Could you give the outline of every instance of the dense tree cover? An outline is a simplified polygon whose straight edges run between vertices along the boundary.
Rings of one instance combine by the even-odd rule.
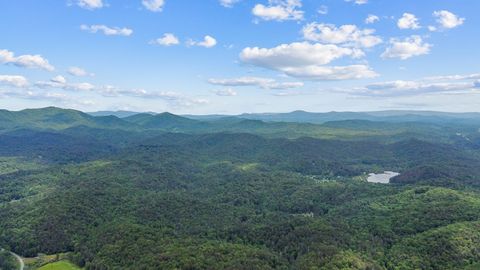
[[[389,255],[391,264],[401,269],[457,269],[466,268],[472,265],[477,264],[480,259],[480,224],[477,220],[476,222],[457,223],[429,231],[410,237],[404,239],[399,243],[393,246]]]
[[[0,270],[16,270],[18,267],[16,259],[7,251],[2,249],[0,249]]]
[[[249,122],[251,133],[238,132],[234,127],[238,121],[222,120],[233,128],[229,132],[215,133],[198,132],[205,125],[213,125],[196,120],[185,120],[169,114],[160,115],[153,119],[148,115],[132,116],[127,120],[149,126],[148,130],[101,127],[95,117],[87,116],[99,126],[69,125],[68,118],[55,115],[66,129],[40,130],[35,126],[1,133],[0,164],[0,246],[26,256],[67,252],[70,261],[88,270],[107,269],[443,269],[475,267],[479,262],[480,182],[479,156],[475,146],[450,140],[439,142],[421,139],[428,137],[427,131],[415,128],[422,136],[402,137],[392,140],[375,140],[368,136],[349,140],[260,136],[257,127],[267,129],[262,121]],[[366,173],[394,169],[402,173],[388,185],[366,183]],[[353,122],[348,124],[358,132],[377,132],[383,125]],[[170,123],[170,129],[193,129],[190,133],[167,133],[149,127]],[[385,132],[396,133],[395,127],[385,124]],[[339,132],[338,124],[329,124]]]
[[[188,117],[209,120],[204,121],[178,116],[168,113],[154,115],[148,114],[127,115],[124,119],[111,115],[97,117],[77,111],[50,107],[41,109],[29,109],[16,112],[0,110],[0,133],[10,132],[20,129],[32,129],[53,132],[67,133],[76,137],[77,133],[82,133],[82,137],[91,138],[93,134],[98,135],[104,139],[112,137],[116,140],[122,141],[119,135],[127,141],[145,137],[145,133],[153,132],[200,133],[225,132],[238,133],[251,133],[274,138],[291,138],[310,137],[328,139],[361,140],[368,139],[377,141],[392,142],[413,138],[429,141],[454,143],[466,147],[480,147],[480,135],[477,127],[480,123],[480,114],[439,114],[435,116],[416,114],[409,112],[388,113],[375,115],[370,113],[338,113],[314,114],[302,112],[292,113],[286,118],[277,114],[263,115],[259,117],[254,115],[203,117]]]

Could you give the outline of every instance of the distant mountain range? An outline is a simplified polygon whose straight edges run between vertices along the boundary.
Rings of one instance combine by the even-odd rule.
[[[457,121],[471,121],[473,120],[480,121],[480,113],[475,112],[467,113],[453,113],[449,112],[397,110],[364,112],[333,112],[317,113],[298,110],[293,112],[283,113],[248,113],[236,115],[224,115],[220,114],[206,115],[181,115],[187,118],[204,121],[213,121],[225,118],[232,118],[232,117],[245,119],[266,121],[267,122],[288,122],[311,123],[320,124],[332,121],[357,120],[379,121],[386,122],[428,122],[443,123]],[[150,112],[146,113],[142,113],[130,111],[102,111],[100,112],[91,112],[90,115],[97,116],[115,116],[121,118],[129,117],[138,114],[144,114],[155,115],[156,113]]]
[[[138,114],[148,114],[153,115],[157,113],[151,112],[137,112],[121,110],[119,111],[104,111],[90,112],[86,112],[89,114],[93,116],[115,116],[121,118],[123,118]]]
[[[0,110],[0,131],[5,132],[10,130],[29,129],[63,130],[81,126],[90,128],[113,129],[131,131],[158,130],[172,132],[250,132],[263,134],[267,133],[272,135],[288,133],[294,137],[303,136],[316,136],[328,134],[328,129],[371,130],[380,129],[384,131],[394,124],[396,128],[405,127],[411,131],[417,129],[432,129],[431,125],[439,125],[445,127],[457,128],[463,126],[468,126],[470,131],[477,130],[480,123],[480,113],[454,113],[419,111],[348,112],[313,113],[302,111],[287,113],[242,114],[237,116],[221,115],[177,115],[166,112],[157,114],[151,113],[139,113],[123,111],[113,112],[84,113],[76,110],[49,107],[38,109],[29,109],[18,111]]]

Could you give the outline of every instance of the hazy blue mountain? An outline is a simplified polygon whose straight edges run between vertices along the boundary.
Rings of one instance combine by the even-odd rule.
[[[456,113],[425,111],[388,111],[366,112],[334,112],[318,113],[302,111],[294,111],[287,113],[265,113],[243,114],[237,115],[236,117],[255,120],[282,122],[301,122],[321,124],[327,122],[333,121],[354,120],[385,121],[383,122],[413,122],[450,123],[454,122],[467,123],[480,123],[480,113]],[[202,115],[204,116],[185,115],[190,118],[201,120],[217,120],[223,117],[232,117],[225,115]]]
[[[87,113],[93,116],[115,116],[119,118],[123,118],[138,114],[142,114],[140,112],[128,111],[121,110],[117,111],[105,111],[89,112]],[[145,113],[153,115],[157,113],[149,112],[147,112]]]

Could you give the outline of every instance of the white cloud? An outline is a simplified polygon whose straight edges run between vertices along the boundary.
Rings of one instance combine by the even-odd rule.
[[[104,34],[108,36],[116,35],[121,36],[130,36],[133,32],[133,30],[128,28],[113,27],[109,27],[104,25],[89,25],[91,26],[85,25],[81,25],[80,28],[81,30],[86,31],[92,33],[102,32]]]
[[[219,0],[220,4],[225,7],[229,8],[234,7],[232,6],[240,1],[241,0]]]
[[[52,78],[51,81],[55,83],[64,84],[67,82],[65,78],[63,76],[59,75],[57,76]]]
[[[66,107],[73,108],[80,106],[90,106],[95,104],[95,102],[87,99],[83,99],[76,97],[69,96],[63,93],[54,92],[39,90],[41,91],[27,90],[23,89],[20,91],[0,91],[0,98],[2,95],[6,97],[25,99],[28,100],[39,100],[52,102],[64,104],[62,106]]]
[[[150,42],[150,44],[160,45],[163,46],[168,46],[177,45],[181,42],[179,40],[174,34],[170,33],[165,33],[162,38],[157,38],[157,39]]]
[[[228,89],[223,89],[214,91],[215,94],[219,96],[236,96],[237,94],[237,92],[230,88],[226,88]]]
[[[0,75],[0,85],[14,86],[15,87],[22,88],[28,86],[28,81],[25,77],[17,75]]]
[[[291,67],[283,69],[284,73],[290,76],[307,79],[314,80],[348,80],[369,78],[373,78],[379,75],[374,71],[367,65],[360,65],[338,66],[323,66],[309,65],[311,66],[297,67]]]
[[[156,99],[160,99],[164,100],[169,103],[176,106],[189,107],[196,105],[204,105],[209,103],[208,99],[198,98],[192,98],[176,92],[170,91],[150,91],[143,89],[131,89],[127,90],[120,90],[116,92],[121,95],[135,97],[139,98]]]
[[[361,87],[339,90],[342,92],[348,93],[352,95],[365,96],[387,97],[400,96],[411,96],[432,93],[430,94],[441,93],[468,93],[473,91],[480,86],[478,79],[480,78],[480,74],[469,74],[467,75],[459,75],[437,76],[423,78],[419,80],[414,80],[410,81],[400,80],[374,83]]]
[[[95,86],[89,83],[76,83],[72,84],[67,84],[65,88],[64,88],[65,90],[82,91],[90,91],[95,90]]]
[[[451,92],[470,90],[474,87],[473,83],[429,83],[418,81],[406,81],[399,80],[395,81],[371,84],[366,86],[363,92],[364,95],[387,96],[415,95],[428,93]]]
[[[329,12],[328,6],[324,5],[321,5],[317,11],[319,14],[324,15],[328,14],[328,10]]]
[[[104,5],[102,1],[103,0],[78,0],[76,4],[82,8],[91,10],[96,9],[102,8]]]
[[[305,39],[308,40],[322,43],[341,44],[349,46],[364,47],[369,48],[379,44],[383,41],[380,37],[373,35],[376,31],[372,29],[360,29],[355,25],[344,25],[337,27],[331,24],[326,24],[313,22],[308,24],[303,27],[302,32]]]
[[[147,9],[153,12],[161,12],[165,3],[165,1],[163,0],[142,0],[142,5]]]
[[[303,95],[304,93],[296,91],[282,91],[280,92],[275,92],[271,94],[278,97],[287,97]]]
[[[395,39],[395,38],[390,40],[390,45],[381,56],[384,58],[399,58],[403,60],[416,56],[428,54],[432,45],[424,42],[420,36],[414,35],[403,40]]]
[[[473,73],[475,74],[461,75],[455,75],[433,76],[424,78],[424,80],[433,81],[437,81],[456,80],[480,80],[480,73]]]
[[[152,91],[141,88],[125,89],[121,89],[111,85],[106,85],[101,87],[97,87],[93,90],[105,97],[118,97],[122,96],[127,97],[131,97],[145,99],[155,99],[162,100],[173,106],[186,107],[190,107],[196,105],[204,105],[209,103],[208,99],[201,98],[197,98],[189,97],[177,92],[171,91]]]
[[[465,20],[465,18],[461,18],[454,14],[446,10],[442,10],[440,11],[436,11],[432,14],[437,18],[437,22],[442,28],[446,29],[450,29],[455,28],[463,24]]]
[[[305,84],[302,82],[274,82],[276,83],[272,83],[266,86],[268,90],[269,89],[273,89],[277,90],[282,89],[280,90],[287,89],[302,87]]]
[[[35,83],[35,86],[44,89],[52,88],[73,91],[91,91],[96,89],[97,88],[93,85],[89,83],[68,83],[66,79],[62,76],[58,76],[54,77],[48,81],[39,81]]]
[[[353,2],[358,5],[367,4],[368,2],[368,0],[344,0],[347,2]]]
[[[34,91],[22,89],[21,91],[11,91],[13,90],[5,91],[0,91],[0,96],[10,97],[17,98],[25,99],[38,100],[46,100],[60,102],[64,102],[71,101],[73,100],[66,95],[61,93],[50,92],[38,91]]]
[[[277,82],[275,79],[256,77],[239,77],[241,78],[219,79],[209,79],[208,81],[210,84],[235,87],[242,86],[257,86],[264,89],[286,89],[302,87],[305,84],[302,82]]]
[[[90,76],[94,76],[95,74],[87,72],[87,71],[79,67],[71,66],[73,67],[69,67],[68,72],[70,75],[79,77]]]
[[[0,97],[13,97],[25,99],[48,100],[72,104],[92,105],[92,100],[82,100],[70,97],[63,93],[53,92],[46,91],[50,89],[56,89],[68,91],[74,91],[85,92],[89,91],[107,97],[115,97],[124,96],[148,99],[159,99],[164,101],[171,105],[182,107],[188,107],[196,105],[204,105],[209,103],[208,99],[201,98],[189,97],[177,92],[169,91],[150,91],[143,89],[120,89],[110,85],[98,86],[85,82],[81,83],[69,83],[66,78],[60,75],[55,76],[48,81],[37,81],[33,86],[29,86],[27,79],[22,76],[0,75],[0,84],[17,87],[19,89],[11,90],[0,90]]]
[[[277,21],[294,20],[302,20],[303,18],[304,12],[297,9],[302,7],[302,3],[301,0],[269,0],[268,6],[261,4],[256,4],[252,10],[252,14],[261,19],[268,21],[273,20]]]
[[[365,20],[365,23],[368,24],[372,24],[379,21],[381,19],[377,16],[372,14],[369,14]]]
[[[49,64],[48,60],[44,58],[40,55],[22,55],[15,57],[14,53],[10,51],[6,50],[0,50],[0,63],[7,64],[12,64],[19,67],[32,68],[38,68],[43,69],[49,71],[53,71],[54,67]]]
[[[400,29],[419,29],[420,27],[418,20],[418,19],[414,14],[408,13],[404,13],[402,17],[398,20],[397,25]]]
[[[334,66],[323,66],[335,60],[346,56],[356,58],[364,54],[357,49],[340,47],[333,44],[311,44],[307,42],[299,43],[283,44],[273,48],[260,48],[256,47],[252,48],[248,47],[243,50],[240,55],[240,59],[245,63],[274,70],[280,71],[290,76],[315,80],[341,80],[350,79],[371,78],[378,75],[366,65]]]
[[[105,85],[98,88],[97,87],[97,92],[103,96],[108,97],[115,97],[119,95],[118,93],[119,89],[116,87],[112,85]]]
[[[215,85],[230,86],[255,86],[266,85],[270,83],[275,81],[276,80],[266,78],[254,77],[239,77],[241,78],[220,79],[209,79],[208,82]]]
[[[188,46],[198,46],[207,48],[211,48],[215,46],[216,46],[217,42],[216,39],[208,35],[206,36],[205,36],[203,41],[197,41],[189,40],[187,43]]]
[[[273,69],[281,69],[291,67],[295,67],[313,65],[324,65],[329,63],[336,59],[346,56],[358,57],[358,50],[349,48],[345,48],[332,44],[313,44],[306,42],[297,42],[289,44],[283,44],[273,48],[246,47],[241,53],[240,57],[243,62],[262,67]]]

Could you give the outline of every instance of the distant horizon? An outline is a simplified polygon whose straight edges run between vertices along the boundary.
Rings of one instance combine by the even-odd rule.
[[[288,111],[270,112],[245,112],[232,114],[222,113],[201,114],[197,114],[185,113],[180,114],[169,111],[140,111],[118,110],[108,110],[88,111],[80,110],[73,108],[54,106],[47,106],[45,107],[39,107],[25,108],[17,110],[11,110],[3,108],[0,108],[0,110],[4,110],[14,112],[18,112],[26,110],[38,110],[52,108],[67,110],[72,110],[81,112],[89,114],[102,113],[151,113],[155,114],[170,113],[175,115],[184,116],[208,116],[212,115],[229,116],[237,116],[247,114],[288,114],[298,112],[317,114],[340,113],[371,113],[394,112],[401,112],[424,113],[437,113],[460,114],[480,114],[480,111],[468,111],[464,112],[446,111],[420,110],[383,110],[361,111],[308,111],[299,109],[299,110]]]

